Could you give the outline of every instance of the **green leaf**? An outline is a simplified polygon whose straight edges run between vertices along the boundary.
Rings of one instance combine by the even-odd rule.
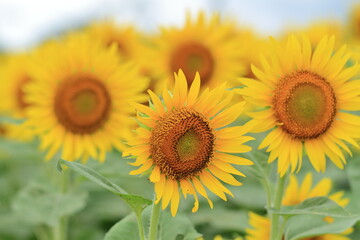
[[[161,240],[193,240],[202,236],[195,229],[190,220],[186,216],[179,214],[175,217],[172,217],[168,211],[162,211],[161,214],[159,224],[160,226],[158,234],[158,239]],[[106,234],[104,240],[139,240],[139,236],[136,218],[134,214],[130,214],[121,220],[112,227]],[[145,235],[148,236],[149,223],[150,221],[151,207],[148,207],[144,212],[142,216],[143,221],[145,230]]]
[[[139,240],[139,234],[137,222],[136,217],[134,213],[131,213],[131,214],[127,216],[121,220],[113,226],[111,228],[106,234],[104,240]],[[145,211],[143,215],[145,215]]]
[[[12,207],[16,214],[21,217],[22,220],[35,225],[45,224],[51,226],[55,226],[61,217],[73,214],[82,209],[86,205],[87,194],[84,192],[76,192],[60,193],[54,190],[55,187],[47,183],[32,182],[19,192],[12,203]]]
[[[210,209],[204,208],[200,210],[195,214],[191,214],[190,217],[191,221],[196,225],[202,225],[206,224],[212,226],[211,229],[206,230],[213,230],[218,232],[221,231],[241,231],[245,232],[245,229],[249,227],[248,220],[248,211],[241,209],[236,209],[236,211],[233,209],[229,209],[219,203],[216,208]],[[226,219],[226,221],[223,220]]]
[[[260,151],[255,151],[257,152],[250,152],[242,154],[250,160],[254,162],[254,166],[253,166],[250,168],[249,168],[253,174],[257,177],[266,181],[269,181],[270,164],[267,163],[268,155]]]
[[[352,191],[353,197],[353,199],[357,200],[360,199],[360,170],[359,172],[360,166],[360,155],[358,152],[357,155],[348,162],[348,167],[346,168],[348,176],[349,176],[349,180]],[[356,205],[357,203],[357,208],[360,208],[360,201],[353,201]]]
[[[328,234],[334,234],[341,233],[347,230],[353,226],[356,222],[360,220],[360,216],[356,216],[345,218],[334,218],[334,222],[330,223],[326,222],[323,216],[305,215],[301,215],[291,218],[288,222],[285,231],[285,240],[294,240],[301,239]]]
[[[160,222],[159,239],[162,240],[181,240],[179,239],[186,240],[192,240],[201,237],[202,235],[197,232],[191,222],[186,216],[179,214],[175,217],[172,217],[168,211],[166,211],[161,215]]]
[[[299,204],[294,206],[283,207],[280,211],[276,211],[273,209],[269,209],[272,211],[280,215],[288,216],[301,215],[318,215],[322,216],[341,217],[355,217],[353,215],[343,208],[336,203],[332,200],[326,197],[317,197],[308,199]]]
[[[22,124],[25,120],[26,119],[20,119],[12,118],[8,116],[0,116],[0,123],[8,123],[16,125],[18,125]]]
[[[63,160],[60,160],[60,163],[66,165],[71,169],[106,189],[119,196],[138,214],[139,214],[148,206],[152,204],[152,200],[150,200],[138,195],[133,195],[129,194],[123,189],[117,185],[113,183],[100,174],[94,170],[82,164],[75,162],[71,162]]]

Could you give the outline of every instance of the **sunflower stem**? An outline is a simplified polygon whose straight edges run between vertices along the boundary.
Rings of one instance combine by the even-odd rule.
[[[65,215],[60,218],[58,223],[57,225],[53,227],[53,239],[56,240],[67,240],[68,238],[68,232],[69,216]],[[60,190],[62,194],[66,194],[68,192],[71,179],[71,172],[68,170],[64,170],[60,176]]]
[[[149,240],[157,240],[158,226],[160,214],[160,206],[159,202],[157,205],[155,202],[155,198],[154,201],[153,205],[151,218],[150,223]]]
[[[274,211],[275,210],[281,210],[282,202],[282,200],[284,192],[285,183],[287,178],[286,174],[282,177],[279,176],[277,181],[276,190],[272,207]],[[283,232],[282,234],[283,229],[281,228],[280,221],[280,215],[272,211],[271,216],[271,240],[281,240],[282,238]]]
[[[50,239],[49,228],[48,230],[47,226],[43,225],[40,225],[36,227],[35,231],[35,235],[38,240],[50,240],[51,238]]]
[[[267,205],[266,205],[267,207],[271,207],[272,193],[271,195],[272,191],[272,187],[268,179],[263,179],[265,180],[261,180],[262,185],[266,192],[267,196]]]
[[[136,215],[138,226],[139,233],[140,239],[141,240],[145,240],[144,228],[142,219],[141,215],[142,214],[137,212],[135,213]]]

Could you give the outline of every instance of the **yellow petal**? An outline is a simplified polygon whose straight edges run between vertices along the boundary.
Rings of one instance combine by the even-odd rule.
[[[253,165],[253,162],[245,158],[240,157],[224,153],[216,152],[214,154],[214,159],[224,161],[222,162],[226,162],[239,165]]]
[[[245,102],[240,102],[225,110],[220,113],[213,118],[210,123],[213,128],[219,128],[227,125],[231,123],[236,120],[243,110],[244,108]]]
[[[156,94],[152,91],[149,88],[148,92],[151,98],[152,102],[154,105],[157,111],[160,115],[164,115],[164,108],[160,100]]]
[[[146,171],[152,166],[153,162],[151,159],[148,159],[141,167],[135,170],[129,172],[131,173],[128,174],[133,175],[137,175]]]
[[[302,200],[306,200],[304,199],[308,198],[312,184],[312,174],[310,173],[308,173],[303,180],[299,191],[299,195]]]
[[[146,153],[148,154],[142,154],[137,157],[135,162],[129,162],[130,165],[135,166],[139,166],[145,163],[150,156],[150,153]]]
[[[157,166],[155,166],[152,171],[151,176],[150,174],[149,180],[154,183],[157,182],[161,181],[160,180],[160,174],[161,176],[160,168]]]
[[[138,103],[133,102],[129,104],[131,105],[131,106],[140,112],[145,114],[151,118],[152,119],[157,119],[159,118],[159,114],[149,107],[146,106]]]
[[[332,184],[331,180],[328,178],[323,178],[310,192],[308,198],[316,197],[321,196],[327,196],[331,190]]]
[[[250,129],[243,126],[237,126],[233,127],[230,127],[221,129],[216,131],[216,136],[219,138],[228,139],[232,139],[234,138],[243,136],[244,134],[248,133],[249,130]]]
[[[221,189],[215,182],[213,177],[207,171],[203,171],[201,175],[199,176],[202,183],[212,192],[216,195],[218,196],[225,201],[227,201],[226,195],[224,193]]]
[[[212,161],[212,165],[213,164],[218,168],[225,172],[229,173],[234,174],[245,177],[246,176],[231,165],[227,163],[220,161]]]
[[[170,94],[167,88],[165,87],[164,86],[163,93],[163,98],[168,112],[171,111],[174,106],[173,99],[172,99]]]
[[[173,193],[171,199],[171,213],[173,217],[175,216],[178,210],[179,202],[180,202],[180,198],[179,194],[178,185],[177,181],[173,181],[173,190],[174,188]]]
[[[293,174],[292,176],[291,174],[289,183],[286,189],[285,194],[282,201],[284,203],[282,204],[288,206],[292,205],[295,205],[299,203],[298,195],[299,193],[299,188],[297,179]]]
[[[226,141],[225,140],[220,142],[221,141],[216,142],[216,150],[221,152],[234,153],[242,153],[251,151],[252,149],[250,146],[244,145],[240,142]],[[218,143],[219,142],[221,143]]]
[[[200,76],[198,72],[196,72],[195,77],[190,88],[187,101],[187,105],[190,106],[194,105],[194,104],[196,101],[199,93],[200,87]]]
[[[204,187],[199,180],[195,177],[191,179],[193,180],[192,181],[195,187],[196,191],[200,193],[200,195],[201,195],[205,198],[206,198],[211,209],[213,208],[213,202],[209,199],[205,189]]]
[[[218,168],[214,165],[209,165],[208,168],[214,176],[226,183],[230,184],[231,185],[238,186],[242,185],[242,183],[238,181],[230,174]]]
[[[175,192],[174,185],[174,180],[168,179],[167,178],[165,185],[165,189],[162,198],[162,209],[164,210],[168,205],[172,197],[174,190]]]
[[[165,190],[166,179],[165,175],[161,174],[160,175],[160,180],[154,184],[155,194],[156,192],[156,198],[155,203],[158,204],[162,197]]]
[[[311,140],[307,140],[304,144],[307,154],[311,163],[316,171],[322,171],[326,169],[324,169],[325,163],[325,158],[324,154],[319,154],[319,149],[315,145],[315,141]]]

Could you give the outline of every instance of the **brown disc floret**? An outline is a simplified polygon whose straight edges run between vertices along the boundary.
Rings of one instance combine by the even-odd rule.
[[[80,134],[89,134],[94,132],[101,128],[106,121],[108,119],[111,105],[111,101],[108,90],[102,82],[91,76],[74,76],[60,83],[58,87],[55,95],[54,112],[59,122],[63,125],[65,129],[73,133]]]
[[[209,123],[203,115],[192,109],[184,107],[168,113],[159,120],[152,132],[151,143],[151,154],[155,165],[159,166],[162,172],[169,178],[178,180],[188,178],[193,176],[205,169],[213,156],[213,152],[215,137],[212,129],[210,128]]]
[[[282,78],[276,87],[273,99],[273,104],[275,113],[278,120],[281,124],[282,129],[294,137],[302,140],[315,138],[326,132],[331,125],[335,117],[336,111],[336,97],[330,83],[324,78],[313,72],[302,70]]]
[[[190,43],[185,43],[179,46],[174,51],[171,57],[170,64],[170,69],[171,73],[176,72],[180,69],[182,69],[185,75],[189,85],[191,84],[194,78],[196,72],[199,72],[202,80],[202,84],[206,84],[211,78],[213,74],[215,65],[213,56],[209,50],[206,46],[200,43],[194,42],[188,42]]]

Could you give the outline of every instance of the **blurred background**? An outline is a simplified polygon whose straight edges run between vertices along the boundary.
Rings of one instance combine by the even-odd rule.
[[[25,49],[34,45],[49,37],[77,27],[83,26],[94,20],[113,18],[120,23],[133,23],[142,31],[155,31],[159,25],[181,25],[184,21],[186,11],[196,12],[201,9],[207,12],[218,11],[224,16],[236,19],[240,25],[254,28],[259,33],[263,35],[277,35],[283,30],[292,27],[304,27],[312,22],[323,21],[337,21],[344,24],[347,20],[347,16],[353,5],[360,2],[359,0],[242,0],[196,0],[184,0],[180,1],[174,0],[153,0],[149,1],[143,0],[64,0],[60,1],[48,0],[0,0],[0,49],[4,51]]]
[[[355,4],[360,4],[359,0],[183,0],[61,0],[0,0],[0,52],[5,55],[29,50],[52,38],[75,29],[83,28],[95,21],[114,19],[120,24],[134,25],[143,32],[156,33],[159,26],[183,26],[187,12],[192,12],[194,17],[201,9],[207,13],[219,12],[222,17],[236,20],[240,28],[251,29],[261,37],[274,36],[281,36],[290,30],[305,29],[317,22],[340,25],[346,28],[349,21],[349,14]],[[117,222],[129,214],[131,210],[114,195],[75,173],[73,177],[77,183],[67,195],[58,194],[59,173],[56,168],[56,160],[44,164],[44,153],[38,152],[38,140],[27,143],[3,137],[0,130],[0,240],[28,240],[39,239],[45,225],[50,225],[64,214],[71,213],[70,239],[89,240],[103,239],[106,232]],[[238,236],[244,236],[248,223],[248,212],[253,211],[260,214],[265,214],[266,196],[256,176],[247,169],[241,169],[247,176],[244,186],[239,188],[229,187],[236,195],[227,202],[215,200],[215,210],[211,210],[203,201],[198,213],[191,215],[192,201],[183,201],[179,211],[189,217],[196,230],[204,235],[205,240],[211,239],[220,234],[226,239],[233,239]],[[153,192],[152,184],[142,178],[127,175],[133,168],[121,157],[121,153],[115,151],[108,154],[105,165],[91,159],[87,164],[131,193],[142,195],[151,199]],[[351,199],[349,208],[354,208],[360,196],[360,188],[357,186],[357,195],[352,196],[350,185],[355,185],[360,181],[359,168],[360,154],[356,154],[345,171],[340,171],[331,163],[324,174],[313,174],[316,181],[324,177],[330,177],[334,183],[333,191],[344,190]],[[305,158],[303,169],[299,175],[300,180],[309,171],[315,172]],[[360,239],[359,223],[350,238]],[[260,143],[255,141],[251,144],[255,147]],[[351,166],[352,162],[358,165]]]

